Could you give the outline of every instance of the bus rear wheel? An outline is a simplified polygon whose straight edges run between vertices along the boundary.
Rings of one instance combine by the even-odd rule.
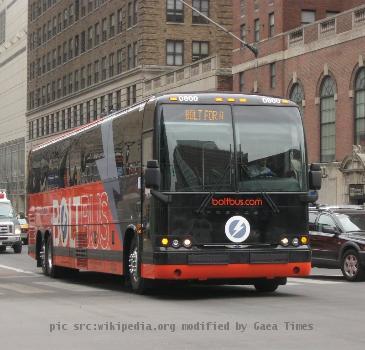
[[[131,289],[135,292],[139,294],[144,294],[148,290],[150,286],[150,282],[141,276],[141,255],[140,250],[138,244],[138,236],[134,235],[131,242],[130,247],[128,254],[128,262],[127,271],[128,279]]]
[[[263,280],[257,281],[254,285],[255,289],[259,292],[264,292],[268,293],[276,291],[278,287],[280,284],[278,280],[272,279],[274,280]]]
[[[43,260],[42,267],[44,274],[53,278],[56,278],[61,276],[62,272],[62,268],[54,265],[53,263],[54,259],[53,252],[53,245],[52,238],[50,235],[46,240],[44,246],[44,256]]]

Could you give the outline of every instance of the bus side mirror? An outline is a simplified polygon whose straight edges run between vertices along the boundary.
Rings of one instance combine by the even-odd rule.
[[[321,189],[322,175],[321,168],[319,164],[313,163],[312,165],[311,163],[309,174],[309,188],[312,190],[319,190]]]
[[[147,167],[144,174],[145,178],[144,179],[145,187],[153,189],[158,190],[160,185],[160,177],[161,177],[160,173],[160,169],[157,160],[149,160],[151,161],[147,161]]]

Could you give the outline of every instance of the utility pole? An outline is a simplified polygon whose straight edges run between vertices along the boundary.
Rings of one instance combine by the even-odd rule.
[[[248,48],[255,56],[256,59],[258,55],[258,50],[256,46],[248,44],[240,38],[226,28],[221,25],[210,18],[189,4],[184,0],[178,0],[183,4],[199,14],[201,16],[220,29],[226,33],[240,42],[243,46]]]

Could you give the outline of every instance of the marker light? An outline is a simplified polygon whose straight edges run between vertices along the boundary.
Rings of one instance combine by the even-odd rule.
[[[301,236],[300,239],[300,243],[303,245],[307,245],[309,242],[309,240],[307,236]]]
[[[281,245],[285,247],[289,245],[289,241],[288,238],[284,237],[285,238],[282,238],[280,242],[281,242]]]
[[[169,242],[168,238],[163,238],[161,239],[161,243],[163,246],[167,246]]]
[[[289,104],[289,100],[283,99],[280,101],[284,104]]]
[[[239,102],[244,103],[248,102],[247,101],[247,99],[245,98],[241,98],[240,97]]]
[[[234,102],[237,100],[234,98],[228,98],[227,101],[230,102]]]
[[[173,246],[171,247],[178,248],[180,247],[180,243],[178,239],[175,239],[173,240],[171,245]]]
[[[217,102],[222,102],[225,100],[223,98],[219,97],[218,97],[214,100]]]
[[[292,241],[292,245],[296,247],[299,246],[299,239],[297,238],[293,238]]]
[[[177,101],[178,100],[177,97],[170,97],[170,101]]]
[[[184,247],[189,248],[192,246],[192,241],[190,239],[186,238],[187,239],[184,239],[183,243]]]

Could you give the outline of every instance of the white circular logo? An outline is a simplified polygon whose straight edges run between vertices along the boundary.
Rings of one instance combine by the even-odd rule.
[[[226,222],[225,227],[225,233],[228,239],[233,242],[236,243],[240,243],[246,240],[248,237],[250,233],[250,225],[249,223],[244,217],[240,216],[233,216]]]

